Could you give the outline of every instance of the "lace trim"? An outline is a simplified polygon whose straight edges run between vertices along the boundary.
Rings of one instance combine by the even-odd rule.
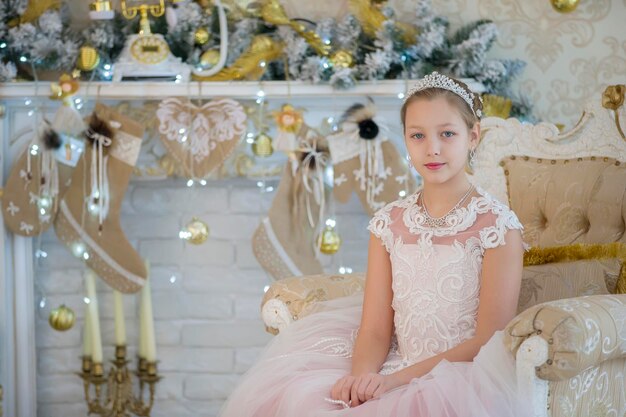
[[[115,134],[115,140],[113,140],[109,153],[113,157],[131,166],[134,166],[138,158],[141,149],[142,139],[122,131],[117,131]]]
[[[516,229],[522,230],[523,226],[513,211],[490,195],[481,188],[475,187],[480,196],[472,198],[467,206],[458,208],[455,213],[451,213],[448,219],[449,227],[437,228],[429,227],[424,224],[426,220],[423,208],[417,204],[421,190],[404,199],[390,203],[377,212],[370,221],[368,228],[374,235],[381,239],[387,250],[390,251],[394,238],[390,228],[391,220],[391,210],[396,207],[403,208],[402,218],[410,233],[422,235],[425,241],[429,241],[434,236],[451,236],[468,229],[476,222],[478,215],[490,212],[497,216],[495,225],[486,227],[480,231],[481,242],[486,250],[504,244],[504,236],[507,230]]]

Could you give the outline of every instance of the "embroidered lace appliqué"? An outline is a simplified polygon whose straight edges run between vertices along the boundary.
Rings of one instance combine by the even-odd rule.
[[[368,227],[373,234],[381,239],[390,255],[393,278],[392,282],[395,334],[398,344],[398,357],[387,361],[383,366],[382,373],[390,373],[448,350],[473,336],[475,332],[479,297],[481,268],[485,250],[503,244],[507,230],[523,228],[513,211],[477,187],[479,196],[473,197],[466,207],[459,208],[450,218],[448,227],[436,228],[424,226],[423,208],[416,204],[418,193],[386,206],[375,214]]]

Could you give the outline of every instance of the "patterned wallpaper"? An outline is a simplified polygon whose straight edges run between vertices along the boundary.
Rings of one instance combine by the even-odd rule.
[[[433,3],[438,12],[449,17],[453,26],[481,18],[490,19],[497,23],[500,31],[498,43],[491,50],[493,57],[515,57],[525,60],[528,64],[517,84],[517,88],[529,95],[535,105],[536,113],[540,119],[556,123],[561,123],[571,127],[579,118],[585,102],[594,97],[608,85],[626,82],[626,0],[581,0],[577,9],[570,13],[564,14],[555,11],[548,0],[434,0]],[[412,1],[406,0],[407,6]]]

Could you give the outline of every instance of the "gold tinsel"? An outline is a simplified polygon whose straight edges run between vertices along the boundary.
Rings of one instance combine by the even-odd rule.
[[[275,25],[288,25],[301,36],[306,40],[309,45],[313,48],[318,55],[323,56],[328,56],[332,45],[324,43],[316,32],[312,31],[307,31],[305,27],[299,22],[290,20],[283,7],[278,0],[266,0],[261,9],[261,18],[268,23]]]
[[[61,0],[29,0],[27,8],[24,13],[20,16],[9,21],[8,24],[9,27],[14,27],[25,23],[29,23],[34,21],[38,19],[43,13],[50,9],[59,9],[61,5]]]
[[[542,247],[533,247],[524,254],[524,266],[541,265],[549,263],[567,262],[581,260],[618,258],[622,263],[618,280],[615,291],[618,294],[626,294],[626,245],[618,242],[603,244],[575,244],[563,246],[540,248]]]
[[[511,99],[505,97],[494,95],[488,94],[482,95],[483,103],[483,115],[490,117],[499,117],[505,119],[509,117],[512,105]]]
[[[362,25],[363,30],[367,36],[374,37],[383,24],[387,19],[378,7],[372,4],[372,0],[349,0],[350,10]],[[415,43],[418,32],[414,26],[401,22],[395,22],[396,28],[402,32],[402,39],[409,44]]]
[[[262,61],[269,62],[276,59],[281,56],[283,48],[282,44],[277,42],[270,37],[265,35],[256,35],[252,40],[250,47],[228,68],[222,70],[216,74],[211,76],[201,76],[193,75],[193,79],[197,81],[217,81],[240,80],[246,79],[249,80],[257,80],[262,76],[265,71],[266,66],[260,65]]]
[[[352,55],[347,50],[340,49],[333,53],[330,58],[331,63],[336,67],[341,68],[348,68],[354,66],[354,59]]]

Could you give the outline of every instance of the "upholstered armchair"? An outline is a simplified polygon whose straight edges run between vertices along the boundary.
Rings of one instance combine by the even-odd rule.
[[[524,225],[524,239],[531,248],[525,255],[523,279],[517,315],[505,328],[505,343],[516,358],[519,387],[532,395],[534,417],[597,416],[626,416],[626,232],[626,140],[619,122],[626,123],[626,112],[623,106],[615,110],[603,107],[601,98],[597,98],[587,105],[580,121],[571,131],[561,134],[552,123],[526,124],[515,119],[485,118],[482,123],[483,135],[476,157],[472,181],[511,207]],[[293,322],[315,312],[320,302],[362,291],[364,286],[364,273],[345,275],[322,275],[288,278],[273,283],[264,296],[261,311],[267,330],[275,335]]]

